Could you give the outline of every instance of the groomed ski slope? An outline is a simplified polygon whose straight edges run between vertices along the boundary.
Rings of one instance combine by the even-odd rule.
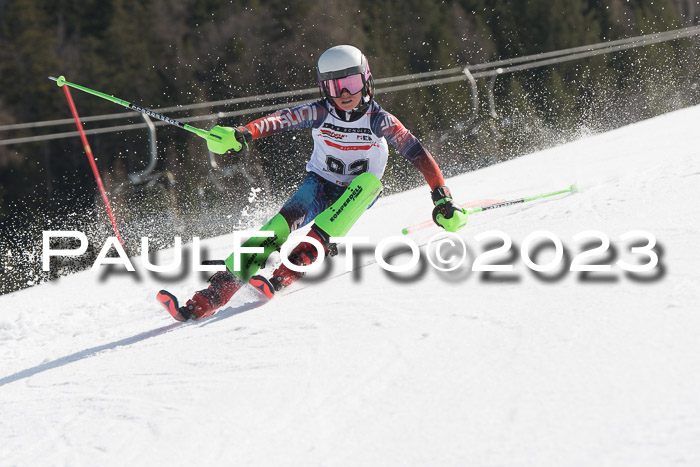
[[[459,202],[498,198],[509,199],[580,185],[581,193],[475,214],[460,235],[477,254],[485,247],[473,237],[496,228],[514,239],[513,255],[499,258],[515,265],[515,272],[486,277],[465,267],[452,274],[439,273],[428,265],[420,275],[389,276],[365,252],[355,273],[343,274],[344,258],[339,256],[322,283],[300,284],[267,304],[251,290],[242,293],[214,317],[198,323],[176,324],[153,299],[162,286],[185,298],[204,285],[203,275],[191,274],[164,282],[143,271],[139,275],[89,271],[0,297],[0,463],[4,466],[242,465],[341,466],[643,466],[700,465],[700,206],[700,107],[687,109],[450,179],[448,183]],[[554,278],[537,278],[519,257],[523,239],[534,231],[549,230],[561,239],[570,257],[582,249],[572,236],[591,229],[607,234],[617,255],[599,254],[592,261],[611,264],[618,258],[644,263],[619,236],[629,231],[645,230],[657,237],[660,263],[647,280],[631,277],[613,265],[612,272],[587,276],[565,271]],[[432,208],[427,187],[380,199],[350,233],[377,242],[429,217]],[[203,242],[207,257],[225,257],[232,247],[231,235]],[[433,227],[410,236],[421,245],[440,230]],[[537,261],[546,263],[553,250],[545,248]],[[399,255],[390,261],[403,265],[409,255]],[[167,264],[167,253],[157,259]]]

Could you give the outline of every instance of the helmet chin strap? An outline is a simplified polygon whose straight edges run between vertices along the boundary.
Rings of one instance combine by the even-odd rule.
[[[342,120],[347,122],[354,121],[362,117],[365,113],[369,107],[370,103],[372,99],[368,96],[363,96],[359,105],[350,111],[346,111],[337,106],[334,101],[333,98],[327,97],[326,100],[329,104],[329,108],[336,116]]]
[[[346,111],[340,108],[335,102],[335,98],[328,98],[332,106],[340,111],[347,112],[352,112],[359,111],[365,108],[369,103],[372,98],[367,95],[363,95],[360,101],[357,106],[349,111]]]

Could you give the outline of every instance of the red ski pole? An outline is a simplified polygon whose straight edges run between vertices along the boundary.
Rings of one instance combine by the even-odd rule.
[[[124,244],[118,228],[101,178],[97,167],[90,147],[83,129],[75,106],[68,86],[62,86],[80,135],[87,156],[93,172],[101,196],[106,208],[108,216],[116,236],[123,248]]]

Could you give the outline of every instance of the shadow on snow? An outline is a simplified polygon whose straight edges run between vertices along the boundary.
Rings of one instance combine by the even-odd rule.
[[[34,376],[34,375],[58,368],[98,355],[100,352],[134,344],[163,334],[189,324],[189,322],[177,322],[168,325],[109,343],[87,349],[62,357],[58,359],[29,368],[8,376],[0,378],[0,387],[13,382]],[[245,312],[263,305],[268,300],[264,299],[257,301],[246,303],[236,307],[230,307],[220,311],[212,317],[202,322],[200,325],[207,325],[236,315]]]

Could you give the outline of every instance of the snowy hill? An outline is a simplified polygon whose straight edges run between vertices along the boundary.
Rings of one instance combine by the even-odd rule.
[[[634,466],[700,465],[700,271],[700,206],[700,107],[687,109],[451,179],[447,182],[459,202],[515,198],[579,185],[579,193],[474,214],[460,237],[467,243],[471,262],[495,237],[478,243],[476,235],[499,229],[514,241],[511,251],[492,262],[515,264],[513,272],[487,274],[469,271],[470,263],[452,273],[440,273],[423,260],[416,272],[389,275],[365,251],[353,273],[345,273],[341,255],[317,284],[301,283],[267,304],[251,290],[241,292],[216,316],[198,323],[175,324],[153,299],[163,286],[183,297],[204,286],[204,276],[192,273],[165,281],[140,268],[138,273],[88,271],[0,297],[0,465],[155,465],[309,465]],[[431,204],[427,187],[381,199],[350,232],[354,236],[369,236],[374,243],[430,216]],[[564,245],[563,267],[537,276],[520,257],[525,237],[542,229],[553,233]],[[611,248],[585,262],[613,265],[610,272],[582,273],[568,271],[568,264],[580,251],[601,245],[591,237],[574,242],[575,234],[595,229],[611,239]],[[647,242],[621,239],[622,233],[644,230],[656,237],[659,264],[647,273],[628,274],[615,264],[618,259],[637,265],[649,260],[631,249]],[[232,236],[203,241],[208,257],[224,257],[231,250]],[[409,235],[422,248],[439,230],[433,227]],[[553,256],[553,248],[541,248],[535,262],[545,265]],[[410,255],[401,253],[390,261],[405,265]],[[157,261],[168,262],[167,251]]]

